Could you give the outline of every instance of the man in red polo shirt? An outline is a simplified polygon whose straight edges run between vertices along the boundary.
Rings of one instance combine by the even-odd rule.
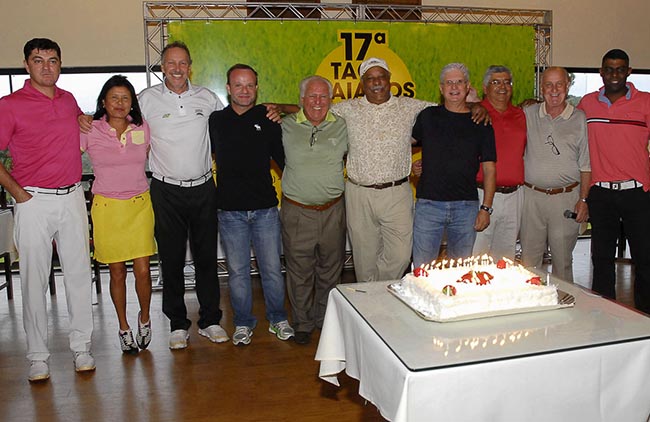
[[[629,57],[623,50],[615,49],[604,54],[600,71],[604,86],[598,91],[584,96],[578,107],[586,113],[592,172],[592,185],[587,199],[592,227],[591,247],[593,268],[593,290],[609,298],[615,299],[615,262],[616,246],[622,220],[626,237],[629,243],[635,272],[634,295],[636,308],[650,314],[650,198],[650,161],[648,155],[648,144],[650,137],[650,93],[638,91],[627,79],[632,70],[629,66]]]
[[[509,68],[502,66],[490,66],[484,75],[483,84],[485,98],[481,103],[489,113],[494,131],[497,155],[496,170],[496,191],[492,206],[493,210],[489,226],[477,234],[473,250],[473,256],[487,254],[497,258],[505,257],[513,259],[520,226],[523,203],[523,190],[519,188],[524,184],[524,165],[523,158],[526,142],[526,119],[523,110],[511,104],[512,92],[512,74]],[[483,173],[480,167],[477,178],[480,204],[483,200]]]
[[[13,168],[10,175],[4,166],[0,166],[0,183],[15,200],[15,230],[14,237],[20,256],[20,273],[23,304],[23,322],[27,340],[27,358],[31,363],[28,378],[30,382],[47,380],[50,375],[48,362],[50,354],[47,346],[48,328],[46,298],[52,255],[52,245],[55,240],[64,275],[68,312],[70,320],[70,346],[77,372],[95,370],[95,363],[90,351],[93,326],[87,214],[83,191],[80,184],[82,166],[81,161],[79,128],[77,118],[81,111],[72,95],[56,86],[61,69],[61,52],[58,44],[48,39],[36,38],[27,42],[24,48],[24,65],[30,76],[22,88],[0,100],[0,150],[9,148],[13,161]]]

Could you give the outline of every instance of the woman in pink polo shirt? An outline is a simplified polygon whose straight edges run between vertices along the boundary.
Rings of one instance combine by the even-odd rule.
[[[154,239],[154,219],[149,192],[149,186],[145,173],[145,166],[150,144],[150,133],[148,125],[143,119],[133,86],[124,76],[115,75],[106,82],[99,95],[90,133],[81,135],[81,149],[89,154],[94,169],[95,179],[92,189],[94,196],[91,211],[95,252],[94,258],[109,265],[110,275],[110,291],[119,321],[119,338],[123,353],[137,353],[139,349],[146,349],[151,339],[150,307],[151,287],[149,260],[156,250]],[[135,288],[140,306],[135,342],[126,315],[126,261],[133,261],[133,272],[135,276]]]

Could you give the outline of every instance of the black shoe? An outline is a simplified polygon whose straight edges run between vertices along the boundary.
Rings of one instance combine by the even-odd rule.
[[[294,340],[296,344],[298,344],[305,345],[310,343],[311,341],[311,333],[309,332],[297,331],[294,336]]]

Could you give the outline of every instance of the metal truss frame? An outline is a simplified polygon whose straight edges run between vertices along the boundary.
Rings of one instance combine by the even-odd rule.
[[[168,37],[167,26],[169,22],[185,21],[254,20],[301,20],[324,21],[334,20],[391,22],[398,21],[432,23],[483,24],[532,26],[535,30],[535,41],[536,51],[535,60],[536,84],[535,91],[537,95],[541,72],[550,65],[552,33],[552,12],[548,10],[530,10],[431,6],[313,3],[179,2],[143,2],[145,60],[148,86],[152,85],[152,76],[158,80],[153,83],[163,82],[156,71],[160,68],[162,48],[166,45]],[[219,259],[218,266],[219,277],[227,274],[226,263]],[[352,256],[347,254],[345,268],[353,268]],[[253,257],[251,264],[251,274],[258,274],[256,262]],[[193,279],[187,283],[193,285]]]
[[[167,24],[173,21],[263,20],[311,20],[315,21],[332,20],[367,21],[398,21],[432,23],[485,24],[531,26],[535,29],[536,60],[535,64],[536,76],[535,94],[537,94],[541,72],[550,65],[551,57],[552,27],[552,11],[548,10],[478,8],[461,7],[354,4],[320,3],[208,2],[143,2],[145,50],[145,60],[148,84],[150,87],[152,75],[161,82],[154,70],[160,68],[161,52],[168,39]]]

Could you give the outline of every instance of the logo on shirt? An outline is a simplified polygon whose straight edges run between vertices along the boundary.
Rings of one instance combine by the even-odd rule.
[[[257,132],[261,132],[261,130],[262,130],[260,125],[259,124],[255,124],[253,125],[255,129]]]
[[[196,109],[195,112],[196,115],[199,116],[203,117],[204,115],[203,110],[201,109]]]
[[[171,113],[167,113],[163,115],[162,118],[165,119],[171,117]]]

